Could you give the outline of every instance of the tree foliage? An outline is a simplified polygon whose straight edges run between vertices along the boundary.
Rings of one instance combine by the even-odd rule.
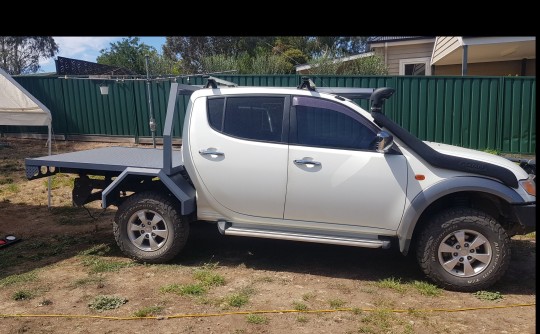
[[[217,68],[221,70],[235,70],[239,73],[250,73],[245,71],[251,66],[251,70],[260,72],[253,72],[249,74],[268,74],[267,71],[277,71],[271,73],[294,73],[294,66],[304,64],[313,59],[317,58],[331,50],[338,55],[356,54],[365,51],[367,37],[327,36],[269,36],[259,37],[253,36],[249,37],[241,36],[197,36],[193,37],[179,36],[167,37],[163,50],[165,57],[173,61],[182,61],[182,72],[190,74],[208,72]],[[246,55],[252,59],[250,66],[243,60]],[[276,64],[264,64],[264,61],[276,61]],[[235,67],[224,68],[225,63]]]
[[[151,75],[174,74],[178,74],[179,70],[177,64],[161,56],[154,47],[141,43],[138,37],[124,38],[121,41],[110,43],[110,48],[101,50],[100,54],[97,58],[97,63],[129,69],[137,74],[142,75],[146,74],[146,67],[145,63],[147,54],[149,57],[149,72]]]
[[[59,49],[53,38],[49,36],[0,36],[0,67],[8,73],[12,75],[32,73],[37,72],[40,68],[39,62],[40,58],[50,58],[57,54]]]
[[[329,74],[338,75],[384,75],[388,74],[387,66],[384,64],[384,60],[379,56],[375,55],[363,57],[346,61],[342,61],[334,55],[337,53],[335,52],[328,52],[320,57],[311,61],[310,64],[310,73],[312,74],[331,75]]]

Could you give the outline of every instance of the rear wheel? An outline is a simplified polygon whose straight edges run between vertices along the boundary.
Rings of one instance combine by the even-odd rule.
[[[418,244],[417,253],[417,258],[422,269],[427,276],[446,289],[460,291],[474,291],[484,289],[492,285],[503,276],[508,266],[510,258],[510,249],[509,238],[505,231],[495,219],[480,211],[468,208],[451,208],[433,217],[421,234]]]
[[[155,263],[162,263],[170,260],[179,254],[186,242],[189,232],[189,223],[180,215],[179,204],[176,200],[165,194],[157,192],[143,192],[131,196],[120,206],[116,214],[113,229],[116,241],[121,250],[128,256],[140,262]]]

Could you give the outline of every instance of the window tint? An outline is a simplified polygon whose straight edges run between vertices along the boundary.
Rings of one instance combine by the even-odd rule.
[[[254,140],[277,142],[281,141],[284,104],[284,97],[272,97],[250,96],[248,97],[231,97],[208,100],[208,117],[210,125],[217,131],[236,137]]]
[[[318,99],[308,98],[295,98],[296,122],[297,143],[301,145],[333,148],[373,150],[374,141],[376,137],[377,130],[362,117],[346,107]]]

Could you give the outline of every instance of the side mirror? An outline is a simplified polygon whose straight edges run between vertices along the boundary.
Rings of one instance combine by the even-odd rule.
[[[394,143],[393,138],[394,137],[385,131],[382,131],[377,134],[376,145],[376,151],[380,153],[387,153]]]

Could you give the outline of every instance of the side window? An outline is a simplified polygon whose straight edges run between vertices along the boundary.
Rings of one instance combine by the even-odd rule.
[[[244,97],[209,98],[208,103],[208,119],[211,127],[218,131],[228,135],[245,139],[264,141],[277,142],[281,141],[284,104],[285,97],[254,96]]]
[[[295,107],[296,125],[296,143],[300,145],[344,149],[372,150],[378,129],[366,119],[348,107],[326,100],[308,97],[295,97],[292,102]]]

